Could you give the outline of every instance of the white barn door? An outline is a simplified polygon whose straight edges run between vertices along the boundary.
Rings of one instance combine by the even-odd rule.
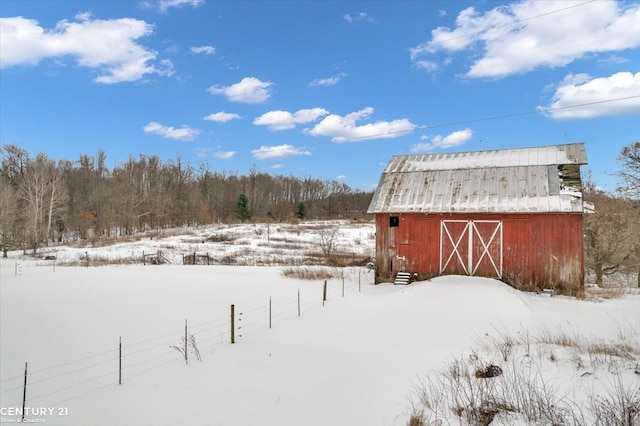
[[[441,220],[440,249],[440,274],[444,272],[458,274],[489,276],[502,278],[503,257],[502,234],[502,221],[496,220]]]

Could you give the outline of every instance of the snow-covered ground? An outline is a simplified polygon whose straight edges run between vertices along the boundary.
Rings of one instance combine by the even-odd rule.
[[[640,295],[596,302],[521,293],[494,279],[450,276],[398,287],[391,284],[373,285],[373,274],[358,266],[343,269],[343,278],[328,279],[327,300],[323,305],[323,280],[312,281],[283,277],[281,266],[243,266],[123,265],[62,267],[50,261],[25,259],[16,253],[0,263],[0,418],[3,424],[18,419],[22,404],[25,361],[29,370],[26,394],[27,421],[57,425],[282,425],[405,425],[410,415],[415,388],[431,370],[438,370],[493,338],[558,329],[604,341],[625,341],[640,349]],[[177,241],[195,239],[184,244],[202,244],[203,234],[220,232],[210,228],[201,235],[172,236],[172,242],[158,237],[124,245],[75,249],[57,248],[58,262],[78,256],[127,256],[172,245],[178,259]],[[591,369],[587,359],[582,372],[566,351],[546,347],[535,352],[541,361],[553,353],[559,358],[548,380],[555,385],[569,383],[593,387],[610,379],[611,368]],[[372,224],[355,228],[342,227],[340,244],[365,253],[373,247]],[[179,351],[187,319],[188,335],[193,335],[202,360],[191,350],[188,365]],[[640,376],[634,373],[635,359],[618,365],[626,385],[638,388]],[[236,344],[231,344],[230,305],[234,304],[236,317]],[[120,337],[122,341],[122,385],[118,385]],[[259,241],[266,233],[252,231]],[[199,248],[213,253],[217,247]]]

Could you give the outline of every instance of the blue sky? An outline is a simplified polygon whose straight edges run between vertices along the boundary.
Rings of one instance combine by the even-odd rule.
[[[360,190],[372,190],[392,155],[486,150],[585,142],[593,180],[605,189],[616,189],[619,149],[640,139],[640,3],[620,1],[260,1],[167,0],[127,1],[1,1],[0,6],[0,143],[21,145],[32,153],[46,152],[51,158],[77,160],[80,155],[106,151],[109,167],[141,154],[181,160],[198,168],[247,174],[253,165],[261,172],[340,181]]]

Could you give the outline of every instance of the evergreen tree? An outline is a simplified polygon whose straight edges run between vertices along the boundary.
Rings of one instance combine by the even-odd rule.
[[[304,219],[305,215],[305,207],[304,203],[299,203],[295,214],[298,219]]]
[[[242,222],[246,222],[244,221],[250,220],[253,215],[253,210],[248,207],[248,199],[244,193],[243,193],[238,197],[235,209],[236,217]]]

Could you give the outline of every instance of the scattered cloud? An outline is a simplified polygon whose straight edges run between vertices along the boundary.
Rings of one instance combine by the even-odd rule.
[[[309,83],[309,87],[324,86],[332,86],[336,84],[343,78],[347,76],[347,74],[343,72],[328,78],[319,79],[315,79],[313,80]]]
[[[311,152],[306,150],[300,147],[296,147],[286,144],[276,146],[263,146],[257,149],[251,151],[254,158],[261,160],[281,159],[293,156],[298,156],[303,155],[310,156]]]
[[[640,47],[640,4],[626,3],[614,1],[596,1],[576,4],[551,1],[524,0],[497,7],[485,12],[478,11],[473,7],[469,7],[459,13],[456,19],[455,28],[441,27],[432,30],[430,40],[409,50],[413,61],[440,52],[481,51],[480,55],[471,66],[466,75],[471,78],[491,77],[498,78],[520,73],[525,73],[539,67],[562,67],[589,54],[619,51]]]
[[[563,81],[559,84],[550,104],[543,107],[538,107],[538,111],[545,112],[554,119],[584,119],[602,116],[615,116],[633,114],[640,114],[640,76],[640,72],[635,73],[629,72],[619,72],[608,77],[592,78],[588,74],[567,75]]]
[[[165,138],[184,141],[191,141],[200,134],[200,130],[191,128],[185,125],[180,128],[169,127],[160,124],[156,122],[151,122],[146,125],[143,128],[146,134],[147,133],[159,135]]]
[[[270,88],[275,84],[271,82],[265,82],[253,77],[245,77],[240,82],[227,86],[218,86],[220,85],[211,86],[207,91],[214,95],[225,95],[229,101],[236,102],[254,104],[260,104],[266,102],[270,96]]]
[[[188,6],[197,7],[205,3],[205,0],[164,0],[152,1],[148,0],[141,3],[144,8],[151,9],[156,9],[164,13],[171,8],[180,8],[184,6]]]
[[[438,16],[442,18],[442,17],[446,17],[447,15],[447,11],[445,10],[439,10],[438,12]]]
[[[414,153],[426,152],[438,148],[443,149],[460,146],[466,143],[472,138],[473,134],[472,130],[468,128],[462,130],[453,132],[445,136],[440,135],[432,136],[423,136],[420,138],[426,142],[413,145],[409,150]]]
[[[221,112],[214,113],[207,115],[204,119],[204,120],[222,123],[225,123],[232,120],[241,118],[240,115],[233,113],[228,113],[223,111]]]
[[[211,46],[206,45],[204,46],[195,46],[190,48],[190,51],[195,54],[202,54],[209,55],[217,53],[215,48]]]
[[[348,180],[349,178],[348,176],[344,175],[339,175],[335,177],[335,180],[339,181],[344,180]]]
[[[253,122],[254,125],[259,125],[266,126],[273,131],[292,129],[298,124],[308,123],[316,120],[328,114],[329,112],[321,108],[313,108],[311,109],[303,109],[292,113],[287,111],[277,110],[268,112],[256,118]]]
[[[359,12],[361,13],[351,14],[347,14],[343,15],[343,17],[347,22],[351,24],[357,22],[375,22],[375,20],[371,16],[364,12]]]
[[[272,169],[280,169],[284,167],[284,165],[280,163],[276,164],[273,165],[269,167]]]
[[[206,158],[208,157],[210,152],[210,148],[196,148],[196,154],[198,158]]]
[[[44,59],[60,60],[65,57],[72,57],[78,65],[98,71],[99,75],[94,80],[99,83],[109,84],[134,81],[138,80],[149,74],[156,74],[166,75],[166,70],[156,69],[152,63],[156,58],[158,53],[137,43],[138,39],[152,34],[154,26],[141,20],[126,18],[110,20],[92,19],[88,13],[77,14],[74,21],[60,20],[54,29],[46,29],[40,26],[37,21],[20,17],[0,18],[0,68],[22,65],[35,65]]]
[[[222,159],[224,160],[233,158],[237,152],[235,151],[221,151],[214,153],[214,157],[219,158],[217,159]]]
[[[358,126],[356,122],[370,116],[375,111],[371,106],[358,111],[342,116],[334,114],[327,116],[319,123],[311,129],[306,129],[305,132],[314,136],[329,136],[333,142],[345,142],[370,139],[394,138],[406,135],[414,130],[417,126],[406,119],[402,119],[390,121],[380,121],[373,123]]]
[[[428,72],[434,72],[439,71],[440,67],[436,62],[432,61],[422,60],[420,60],[415,62],[416,67],[417,67],[424,70]]]

